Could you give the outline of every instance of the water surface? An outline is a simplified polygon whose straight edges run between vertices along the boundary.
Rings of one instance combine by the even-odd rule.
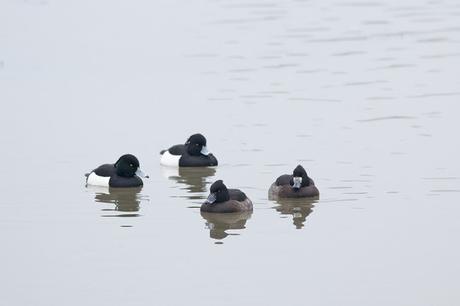
[[[460,303],[459,225],[460,175],[460,148],[457,138],[460,91],[460,5],[455,1],[186,1],[124,2],[94,1],[8,0],[0,3],[0,98],[3,116],[0,125],[2,198],[0,223],[2,304],[9,305],[217,305],[456,305]],[[124,153],[136,154],[149,178],[142,189],[122,191],[85,188],[84,173],[103,163],[114,162]],[[203,132],[221,165],[215,169],[196,170],[166,169],[159,166],[159,150],[184,141],[193,133]],[[321,191],[320,198],[312,202],[268,201],[268,187],[278,176],[289,172],[302,163]],[[240,188],[254,201],[254,213],[223,216],[201,214],[199,209],[212,182],[221,178],[230,188]]]

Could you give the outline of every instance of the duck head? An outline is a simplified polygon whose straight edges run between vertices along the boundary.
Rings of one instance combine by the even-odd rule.
[[[187,149],[187,151],[190,155],[195,156],[203,155],[208,156],[209,154],[206,145],[207,142],[205,137],[201,134],[197,134],[191,135],[188,139],[185,144]]]
[[[205,203],[212,204],[217,203],[221,203],[229,200],[230,198],[228,190],[222,180],[218,180],[212,184],[210,189],[210,193]]]
[[[298,191],[300,188],[305,187],[310,185],[310,180],[304,168],[300,165],[299,165],[294,169],[293,174],[293,176],[290,182],[290,184],[295,191]]]
[[[116,169],[117,175],[124,177],[132,177],[136,175],[140,177],[146,177],[148,178],[139,167],[139,162],[137,158],[133,155],[131,154],[126,154],[122,156],[118,159],[118,160],[114,165]]]

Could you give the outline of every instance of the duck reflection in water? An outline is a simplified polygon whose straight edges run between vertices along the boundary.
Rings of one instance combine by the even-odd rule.
[[[189,194],[185,197],[192,200],[203,199],[206,197],[202,193],[207,191],[207,185],[211,182],[207,178],[211,178],[215,175],[216,171],[214,168],[204,167],[181,167],[177,168],[167,167],[162,167],[162,172],[165,177],[178,183],[183,186],[181,189],[186,190]]]
[[[278,205],[273,208],[283,216],[288,215],[292,215],[293,219],[293,223],[296,229],[302,229],[307,217],[313,212],[314,204],[318,202],[318,199],[300,198],[269,198],[273,201]]]
[[[226,230],[234,230],[245,229],[246,221],[252,216],[252,211],[244,211],[246,212],[226,213],[213,213],[201,212],[201,216],[206,220],[206,225],[210,232],[210,237],[217,240],[221,240],[225,238],[230,235],[240,235],[233,233],[227,233]]]
[[[91,189],[95,191],[95,203],[105,203],[114,205],[113,208],[105,208],[101,211],[108,212],[121,212],[115,215],[107,214],[103,215],[103,217],[135,217],[139,216],[138,212],[140,208],[140,203],[144,200],[141,194],[142,187],[128,188],[104,188],[100,187],[96,188],[92,187]]]

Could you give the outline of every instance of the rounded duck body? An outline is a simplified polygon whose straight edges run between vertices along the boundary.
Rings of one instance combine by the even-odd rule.
[[[117,162],[113,164],[103,164],[86,175],[86,184],[95,186],[112,187],[116,188],[125,187],[138,187],[143,185],[142,177],[148,177],[140,170],[138,158],[131,154],[125,154],[119,158]]]
[[[269,198],[311,198],[319,196],[319,191],[314,182],[307,174],[304,168],[299,164],[294,170],[292,175],[287,174],[279,176],[277,179],[270,187],[269,192]]]
[[[165,166],[176,167],[202,167],[217,166],[218,162],[215,156],[208,152],[206,144],[207,144],[206,138],[201,134],[194,134],[188,138],[185,144],[175,145],[166,150],[161,151],[160,164]]]
[[[218,180],[212,184],[210,189],[210,193],[207,199],[201,206],[201,212],[216,213],[231,213],[249,211],[253,211],[253,205],[251,200],[247,197],[245,193],[238,189],[229,189],[224,185],[222,180]]]

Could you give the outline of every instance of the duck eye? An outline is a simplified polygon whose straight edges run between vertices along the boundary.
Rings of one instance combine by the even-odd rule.
[[[133,167],[134,166],[131,162],[130,166]]]

